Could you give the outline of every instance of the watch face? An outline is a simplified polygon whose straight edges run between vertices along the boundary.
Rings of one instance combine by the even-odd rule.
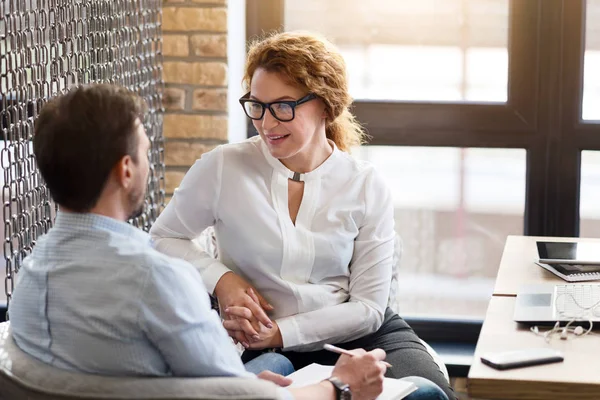
[[[349,385],[344,383],[336,377],[331,377],[326,380],[328,380],[333,384],[336,390],[336,398],[339,400],[352,400],[352,396],[351,392],[350,387]]]

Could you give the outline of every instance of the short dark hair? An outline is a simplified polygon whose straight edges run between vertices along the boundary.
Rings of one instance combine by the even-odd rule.
[[[136,120],[142,122],[146,106],[141,98],[127,88],[106,84],[96,84],[76,87],[65,94],[53,98],[43,106],[35,123],[33,142],[34,152],[39,170],[53,198],[58,204],[77,212],[88,212],[96,205],[112,169],[123,156],[128,155],[137,163],[137,151]]]

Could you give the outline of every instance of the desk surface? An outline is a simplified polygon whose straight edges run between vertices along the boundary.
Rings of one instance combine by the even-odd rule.
[[[582,238],[532,237],[534,236],[508,236],[503,253],[493,293],[494,296],[516,296],[519,287],[524,284],[557,283],[565,283],[565,281],[535,264],[535,261],[538,257],[536,245],[536,241],[540,240],[561,242],[568,241],[591,241],[600,242],[600,239]]]
[[[512,297],[493,296],[490,302],[478,342],[473,362],[468,377],[468,385],[469,395],[474,398],[491,399],[600,399],[600,335],[592,335],[569,340],[552,339],[548,344],[543,337],[537,336],[530,332],[528,327],[515,323],[512,319],[516,299]],[[561,351],[565,358],[564,362],[503,371],[499,371],[481,363],[480,356],[486,352],[505,351],[530,348],[549,347]]]

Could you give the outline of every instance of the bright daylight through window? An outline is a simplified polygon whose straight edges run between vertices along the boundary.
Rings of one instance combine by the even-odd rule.
[[[522,235],[525,194],[526,151],[519,149],[477,149],[383,146],[370,146],[359,149],[354,154],[377,164],[392,190],[395,204],[396,229],[402,238],[404,247],[400,268],[398,305],[402,315],[482,317],[486,309],[506,237],[511,234]],[[409,101],[464,102],[503,102],[507,101],[508,59],[507,53],[509,0],[391,0],[372,2],[356,0],[306,1],[286,1],[284,21],[286,30],[302,29],[321,32],[341,48],[348,64],[351,94],[357,99]]]
[[[585,56],[584,59],[584,88],[582,108],[582,118],[585,120],[593,120],[600,121],[600,0],[588,0],[586,10]]]

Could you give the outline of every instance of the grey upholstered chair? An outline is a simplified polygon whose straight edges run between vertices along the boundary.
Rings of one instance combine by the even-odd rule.
[[[130,399],[135,400],[165,400],[169,399],[202,400],[283,400],[278,395],[276,384],[261,380],[248,378],[173,378],[113,377],[93,375],[71,372],[50,366],[28,355],[19,349],[10,335],[9,322],[0,323],[0,400],[71,400],[75,399],[102,400]]]

